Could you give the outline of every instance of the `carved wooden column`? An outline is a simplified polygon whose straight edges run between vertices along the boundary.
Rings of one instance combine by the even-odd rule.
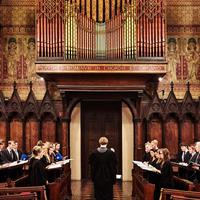
[[[42,140],[42,121],[40,119],[38,122],[39,131],[38,129],[38,140]]]
[[[70,142],[69,138],[70,132],[69,134],[70,127],[70,123],[71,119],[67,118],[63,118],[61,122],[61,135],[62,133],[61,140],[62,138],[61,142],[62,150],[63,155],[65,155],[69,157],[70,157],[70,147],[69,140]]]
[[[5,145],[7,145],[7,143],[10,139],[10,121],[11,123],[10,119],[7,119],[6,124],[6,134],[7,132],[6,137]]]
[[[22,136],[23,136],[22,141],[23,145],[22,143],[22,151],[25,152],[26,152],[26,121],[23,117],[22,122]]]
[[[178,144],[182,143],[182,130],[183,124],[184,122],[182,118],[179,119],[178,127],[179,131],[178,129]]]
[[[194,142],[200,141],[199,140],[200,138],[199,137],[200,133],[198,132],[200,131],[199,128],[199,120],[195,119],[194,124]]]
[[[162,123],[162,147],[166,147],[165,134],[166,130],[165,125],[166,127],[166,120],[164,117],[161,123]]]
[[[134,121],[134,137],[135,135],[134,142],[134,160],[141,160],[142,158],[142,151],[144,143],[143,140],[142,128],[142,124],[141,119],[137,118],[136,118],[132,121]]]

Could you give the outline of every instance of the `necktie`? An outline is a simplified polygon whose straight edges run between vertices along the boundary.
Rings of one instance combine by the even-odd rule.
[[[13,159],[13,154],[11,149],[10,154],[12,161]]]
[[[199,152],[196,158],[195,163],[198,163],[199,156]]]
[[[185,160],[185,152],[183,152],[182,155],[182,162],[186,161]]]

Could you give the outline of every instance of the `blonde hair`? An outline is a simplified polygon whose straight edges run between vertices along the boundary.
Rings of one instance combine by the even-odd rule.
[[[42,148],[39,146],[34,146],[32,150],[32,156],[34,157],[38,156],[38,154],[42,152]]]
[[[102,145],[107,145],[108,143],[108,139],[105,137],[101,137],[99,140],[99,144]]]

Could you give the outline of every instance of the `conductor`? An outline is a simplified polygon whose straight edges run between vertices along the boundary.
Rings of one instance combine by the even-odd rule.
[[[108,140],[106,137],[101,137],[99,140],[100,147],[99,147],[91,154],[89,158],[89,162],[91,167],[91,177],[94,184],[94,191],[96,200],[112,200],[113,198],[113,184],[115,184],[116,180],[116,174],[117,170],[116,167],[117,163],[116,156],[114,152],[107,148]]]

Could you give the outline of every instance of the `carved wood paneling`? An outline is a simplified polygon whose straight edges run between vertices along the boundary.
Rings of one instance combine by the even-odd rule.
[[[1,120],[5,120],[7,117],[6,108],[4,98],[4,96],[1,90],[0,92],[0,118]]]
[[[56,125],[54,121],[44,121],[42,124],[42,139],[43,141],[56,142]]]
[[[149,122],[148,127],[148,137],[149,141],[154,140],[152,139],[157,139],[159,143],[159,147],[162,147],[162,125],[161,121],[157,118],[156,118],[154,119],[153,119]]]
[[[178,144],[179,146],[178,137],[178,132],[179,134],[178,128],[178,124],[177,120],[176,120],[172,118],[171,118],[167,120],[165,124],[165,144],[166,148],[168,148],[171,154],[171,158],[176,158],[176,155],[178,151]]]
[[[197,127],[197,137],[199,141],[200,139],[200,122],[198,122]]]
[[[0,121],[0,139],[1,139],[6,142],[7,136],[7,131],[6,127],[7,129],[6,121]]]
[[[26,136],[25,134],[26,150],[28,152],[30,152],[35,145],[36,145],[38,140],[39,140],[39,124],[38,124],[39,122],[34,119],[28,119],[26,122],[25,130]]]
[[[194,142],[194,123],[190,120],[192,119],[185,119],[182,124],[181,138],[181,142],[188,144],[193,144]]]
[[[23,128],[22,121],[21,121],[14,119],[13,119],[10,124],[10,139],[13,140],[17,141],[18,143],[19,149],[22,149],[23,143]]]

